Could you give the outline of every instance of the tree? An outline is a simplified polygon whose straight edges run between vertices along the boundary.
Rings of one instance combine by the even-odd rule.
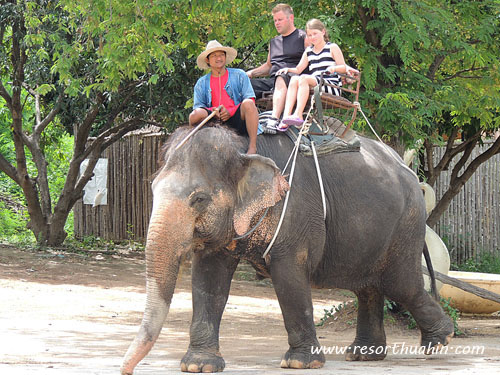
[[[94,167],[103,150],[128,132],[148,122],[157,106],[149,103],[141,96],[150,84],[158,79],[155,73],[168,74],[170,58],[161,55],[158,45],[147,45],[140,51],[144,54],[116,70],[108,67],[118,65],[119,56],[114,61],[103,59],[100,51],[107,45],[98,37],[94,37],[83,30],[80,18],[57,2],[48,1],[32,2],[10,0],[2,2],[0,14],[0,57],[2,64],[0,87],[0,95],[9,111],[10,130],[14,153],[0,152],[0,170],[21,187],[24,195],[30,219],[28,227],[34,234],[40,244],[60,245],[65,237],[64,224],[73,205],[81,197],[84,186],[92,176]],[[50,192],[47,169],[47,149],[54,145],[46,138],[57,126],[64,126],[74,137],[74,147],[65,182],[57,201],[53,204]],[[79,174],[81,162],[89,158],[88,166],[83,174]],[[27,108],[34,108],[34,119],[27,115]],[[155,62],[156,71],[147,70]],[[32,161],[35,168],[28,168]]]
[[[67,0],[53,1],[1,0],[0,21],[0,96],[8,109],[10,126],[4,126],[0,147],[0,169],[22,188],[30,217],[29,225],[40,244],[59,245],[65,237],[63,228],[68,214],[85,186],[102,151],[128,131],[148,123],[161,124],[171,129],[186,120],[193,85],[202,72],[195,69],[195,58],[209,40],[214,39],[237,48],[239,53],[234,65],[249,68],[263,62],[267,54],[267,42],[276,34],[271,17],[272,2],[268,0],[230,0],[215,2],[203,0]],[[422,140],[429,155],[433,144],[447,142],[449,151],[440,163],[426,165],[423,173],[431,184],[452,158],[461,158],[460,165],[466,165],[472,148],[486,134],[499,128],[499,7],[499,1],[408,0],[399,2],[388,0],[312,0],[305,2],[289,1],[294,8],[297,27],[302,27],[309,18],[316,17],[323,20],[331,32],[331,39],[339,43],[348,62],[362,70],[363,91],[360,101],[379,133],[401,150]],[[65,133],[74,135],[74,147],[65,182],[60,194],[52,202],[47,175],[47,151],[54,143],[50,135]],[[446,207],[447,203],[474,171],[477,165],[499,151],[499,141],[461,173],[457,170],[450,184],[450,189],[429,218],[429,225],[433,225]],[[79,176],[80,165],[86,157],[90,160],[85,172]],[[12,147],[7,150],[3,145],[8,134]],[[454,143],[460,134],[463,143]]]
[[[30,219],[28,226],[40,244],[60,245],[65,237],[64,224],[73,205],[82,195],[83,188],[92,176],[94,167],[103,150],[131,130],[148,123],[163,125],[171,129],[187,118],[185,106],[191,94],[195,81],[201,72],[195,71],[194,57],[209,39],[225,37],[234,42],[241,36],[251,36],[250,42],[258,38],[254,28],[242,28],[237,21],[241,15],[258,23],[265,18],[257,11],[256,16],[245,16],[260,8],[267,9],[268,1],[258,1],[252,6],[243,0],[223,3],[181,1],[177,2],[163,1],[98,0],[94,1],[45,1],[3,0],[0,12],[0,78],[0,95],[9,111],[9,126],[3,126],[2,141],[9,134],[12,147],[0,147],[0,170],[22,188]],[[74,146],[64,186],[54,203],[51,196],[47,170],[47,152],[54,144],[48,135],[57,133],[56,128],[62,129],[74,136]],[[90,160],[83,174],[79,174],[81,163],[86,159]]]
[[[454,158],[459,160],[453,170],[448,190],[440,200],[428,219],[428,226],[434,226],[453,198],[477,169],[479,165],[500,152],[500,139],[496,139],[487,150],[473,160],[469,160],[473,148],[500,127],[500,72],[498,58],[500,54],[500,4],[499,0],[474,1],[432,0],[406,1],[372,0],[340,1],[335,2],[336,7],[325,1],[314,1],[307,4],[320,10],[321,16],[334,31],[334,40],[339,42],[348,59],[362,70],[364,90],[360,100],[377,130],[401,152],[405,147],[413,147],[421,141],[424,145],[426,163],[421,172],[432,186],[441,172],[448,167]],[[434,144],[446,144],[446,151],[441,160],[434,162],[433,149]]]

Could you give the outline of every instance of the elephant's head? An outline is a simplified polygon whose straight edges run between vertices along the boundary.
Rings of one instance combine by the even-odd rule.
[[[288,188],[288,184],[272,160],[258,155],[243,155],[239,151],[244,148],[235,134],[224,128],[212,127],[199,130],[183,147],[175,151],[175,147],[187,134],[190,128],[181,128],[170,137],[162,157],[163,164],[152,183],[153,197],[153,208],[147,236],[146,251],[147,301],[141,326],[124,359],[121,374],[132,374],[134,368],[151,349],[159,334],[168,312],[175,286],[181,257],[192,249],[199,250],[224,246],[230,243],[235,234],[242,235],[249,229],[252,218],[260,211],[277,203]]]

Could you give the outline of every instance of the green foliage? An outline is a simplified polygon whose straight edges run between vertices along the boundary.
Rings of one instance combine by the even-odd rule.
[[[57,2],[45,1],[15,1],[2,4],[0,18],[2,40],[0,44],[0,76],[2,84],[11,95],[13,84],[21,91],[23,131],[30,136],[35,122],[35,101],[26,88],[40,95],[41,114],[45,115],[55,106],[60,93],[65,93],[58,116],[42,135],[41,147],[48,164],[51,198],[56,203],[64,182],[68,163],[73,155],[68,146],[74,132],[99,100],[103,99],[89,135],[97,136],[118,122],[133,118],[164,125],[170,131],[187,120],[195,80],[204,73],[196,68],[195,58],[209,40],[216,39],[237,49],[238,56],[233,65],[245,69],[259,65],[266,60],[268,40],[277,34],[270,15],[274,2],[267,0],[226,0],[217,2],[201,0],[64,0]],[[498,0],[433,1],[429,0],[386,1],[376,0],[311,0],[306,2],[295,0],[288,2],[294,7],[296,26],[303,27],[308,19],[315,17],[325,21],[331,40],[339,44],[348,63],[362,70],[362,90],[360,101],[364,111],[384,138],[398,137],[409,146],[424,138],[439,142],[456,127],[462,129],[465,136],[481,129],[490,132],[500,127],[500,72],[498,60],[500,53],[500,5]],[[0,98],[0,154],[13,165],[15,158],[11,129],[12,119],[4,101]],[[21,44],[26,52],[23,87],[13,78],[16,70],[10,63],[16,22],[23,23],[17,35],[23,35]],[[29,176],[38,176],[35,164],[28,160]],[[358,129],[363,129],[363,121],[359,116]]]
[[[396,303],[388,299],[384,299],[384,305],[383,309],[384,315],[384,319],[390,318],[390,312],[396,307]]]
[[[333,319],[335,318],[335,314],[339,313],[344,310],[345,310],[348,304],[348,302],[344,301],[343,303],[336,306],[334,306],[330,309],[324,309],[324,315],[316,325],[317,326],[323,326],[329,319]]]
[[[406,321],[407,327],[409,329],[414,329],[418,327],[416,321],[410,313],[399,304],[388,299],[384,299],[383,313],[384,311],[384,319],[394,324],[398,318]],[[328,320],[335,319],[346,310],[348,306],[353,306],[357,311],[358,305],[358,300],[356,299],[351,302],[344,302],[329,309],[324,309],[324,314],[320,321],[315,326],[323,326]],[[460,312],[455,308],[450,305],[450,299],[440,298],[440,304],[445,312],[452,320],[454,324],[454,332],[456,337],[463,334],[458,325],[458,321],[460,318]],[[355,319],[351,319],[347,324],[354,324]]]
[[[5,206],[4,202],[0,201],[0,239],[4,240],[22,231],[23,227],[22,222],[19,221],[19,216],[14,213]]]
[[[12,207],[12,201],[10,205],[8,205],[2,200],[0,200],[0,241],[18,245],[21,246],[32,245],[35,243],[35,239],[31,231],[27,230],[26,225],[27,219],[26,214],[23,210],[19,209],[20,205],[15,203],[14,204],[17,208]],[[0,198],[6,199],[7,195],[0,188]]]
[[[454,326],[454,332],[455,336],[459,336],[464,334],[464,332],[460,330],[459,326],[458,325],[458,321],[460,318],[460,311],[450,305],[451,297],[447,299],[445,299],[441,297],[440,299],[440,303],[444,311],[449,315],[453,322]]]
[[[407,328],[410,329],[415,329],[418,327],[416,322],[412,315],[407,311],[404,311],[403,314],[406,318],[408,322],[407,324]]]
[[[464,263],[459,265],[453,263],[450,269],[459,271],[474,272],[487,273],[500,274],[500,256],[492,253],[483,252],[478,260],[472,259],[467,259]]]
[[[74,253],[80,254],[86,256],[95,256],[96,252],[101,253],[113,254],[118,253],[117,249],[119,246],[118,244],[112,241],[103,239],[92,235],[81,238],[69,237],[65,240],[63,248],[65,252]]]
[[[395,2],[372,0],[344,1],[337,2],[336,17],[330,20],[329,25],[334,28],[334,39],[339,43],[349,62],[362,70],[362,83],[365,89],[360,100],[379,130],[389,135],[402,134],[409,145],[418,138],[437,137],[435,121],[448,112],[451,116],[452,126],[464,126],[478,118],[481,127],[485,129],[498,128],[498,113],[500,94],[496,88],[500,81],[498,58],[500,45],[499,41],[500,3],[495,0],[484,1],[438,2],[432,0]],[[321,14],[328,8],[324,1],[315,1],[311,6],[317,5]]]
[[[407,323],[407,329],[415,329],[418,327],[417,323],[413,317],[410,312],[405,309],[399,304],[395,302],[385,299],[384,306],[384,317],[387,318],[388,317],[394,319],[395,316],[401,316]],[[439,302],[443,309],[446,314],[452,319],[454,326],[454,333],[456,337],[463,334],[458,325],[458,321],[460,318],[460,312],[455,308],[450,305],[450,299],[445,299],[441,297]]]
[[[44,141],[45,145],[44,150],[48,164],[48,174],[50,195],[53,202],[57,202],[65,183],[70,161],[73,153],[74,138],[66,133],[60,133],[60,134],[51,127],[44,134]]]

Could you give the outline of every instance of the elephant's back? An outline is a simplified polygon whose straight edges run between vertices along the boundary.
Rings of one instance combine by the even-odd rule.
[[[419,199],[421,195],[416,175],[407,167],[397,153],[388,146],[380,142],[360,136],[361,144],[359,151],[330,153],[319,156],[319,165],[326,188],[337,194],[345,192],[357,195],[361,193],[375,199],[387,200],[386,195],[390,195],[395,200],[402,199],[409,193],[415,194]],[[284,134],[259,136],[259,153],[274,160],[277,166],[283,170],[288,161],[293,150],[293,142]],[[312,156],[305,156],[299,153],[295,170],[294,185],[316,185],[317,177],[316,167]],[[290,162],[285,173],[290,173],[291,167]]]

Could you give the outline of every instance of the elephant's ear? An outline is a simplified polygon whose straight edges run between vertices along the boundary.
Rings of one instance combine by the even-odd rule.
[[[234,214],[234,227],[237,234],[242,235],[249,230],[250,223],[255,214],[261,210],[275,205],[285,194],[289,187],[288,183],[276,165],[271,159],[258,155],[241,155],[244,159],[244,165],[245,171],[238,183],[238,198]]]

